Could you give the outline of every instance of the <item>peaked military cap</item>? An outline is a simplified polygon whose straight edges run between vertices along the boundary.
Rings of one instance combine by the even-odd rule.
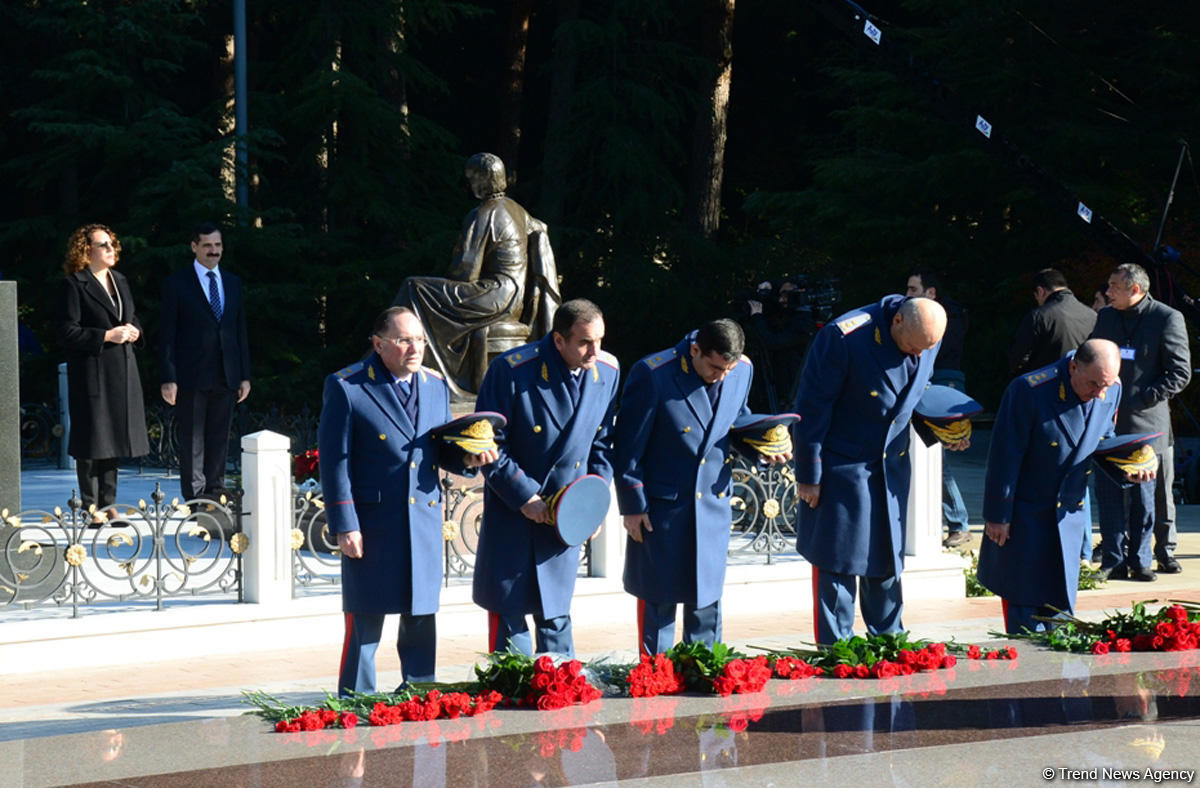
[[[552,495],[547,502],[551,515],[550,524],[555,528],[559,539],[567,546],[572,547],[583,543],[600,526],[608,512],[611,500],[609,485],[600,475],[587,474],[565,486]]]
[[[1092,456],[1100,470],[1119,484],[1128,484],[1127,474],[1134,474],[1148,470],[1157,470],[1158,458],[1151,445],[1154,440],[1162,436],[1162,432],[1139,434],[1123,434],[1101,440]]]
[[[915,417],[912,422],[914,428],[925,443],[930,446],[938,442],[945,444],[954,444],[970,438],[972,433],[971,417],[983,411],[982,405],[963,392],[949,386],[931,385],[925,391],[914,409]]]
[[[480,411],[456,418],[431,430],[432,435],[437,439],[456,446],[471,454],[477,454],[498,448],[495,438],[497,431],[507,425],[506,417],[498,412]]]
[[[759,454],[766,455],[786,454],[792,452],[793,446],[789,427],[801,419],[800,415],[792,413],[786,413],[777,415],[761,414],[750,414],[735,420],[730,430],[730,435],[736,448],[752,459],[756,459]]]

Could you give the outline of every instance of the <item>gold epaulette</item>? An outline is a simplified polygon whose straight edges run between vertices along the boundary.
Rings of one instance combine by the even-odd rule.
[[[872,319],[871,315],[867,313],[858,313],[839,321],[835,324],[843,335],[848,335],[857,329],[870,323]]]
[[[657,369],[676,358],[678,353],[674,347],[651,355],[641,359],[650,369]]]
[[[504,358],[512,368],[518,367],[536,358],[539,352],[539,345],[535,344],[520,346],[506,354]]]
[[[344,368],[334,373],[339,380],[343,380],[352,375],[353,375],[362,370],[366,363],[365,361],[359,361]]]
[[[1028,374],[1024,376],[1025,381],[1033,388],[1057,377],[1058,372],[1057,367],[1050,367]]]

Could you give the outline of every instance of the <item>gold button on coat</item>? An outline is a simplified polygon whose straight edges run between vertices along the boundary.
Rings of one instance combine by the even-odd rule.
[[[414,505],[416,502],[416,498],[414,497],[410,497],[409,502],[410,505]]]
[[[386,440],[386,434],[380,433],[379,435],[379,439],[382,440]]]
[[[538,433],[542,432],[542,427],[539,425],[534,425],[533,430],[533,432]]]

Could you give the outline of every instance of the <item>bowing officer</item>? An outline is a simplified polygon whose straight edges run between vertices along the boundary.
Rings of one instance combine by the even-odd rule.
[[[1085,531],[1091,528],[1090,514],[1084,504],[1091,457],[1101,440],[1114,434],[1114,419],[1121,397],[1119,350],[1114,342],[1092,338],[1055,364],[1014,379],[1007,387],[996,416],[985,479],[984,516],[986,523],[978,568],[979,582],[1002,598],[1006,632],[1043,631],[1047,625],[1032,616],[1054,616],[1048,605],[1071,614],[1074,608],[1080,567],[1079,548]],[[1141,473],[1134,481],[1152,478],[1153,474]]]
[[[341,558],[345,637],[339,674],[339,694],[376,692],[375,655],[386,613],[401,613],[397,646],[404,683],[436,680],[436,614],[442,578],[442,497],[431,429],[450,420],[448,387],[440,374],[421,366],[426,342],[421,323],[409,309],[394,306],[377,317],[371,339],[374,352],[366,359],[327,377],[319,426],[320,474],[329,528],[337,537]],[[485,464],[497,457],[494,451],[462,455],[454,473]]]
[[[633,366],[623,392],[616,430],[616,495],[628,535],[623,587],[637,598],[639,651],[650,656],[673,647],[677,604],[683,604],[683,641],[712,644],[721,638],[721,604],[732,518],[731,505],[730,430],[736,420],[749,416],[747,401],[754,367],[743,354],[744,334],[734,321],[725,319],[710,321],[671,348],[646,356]]]
[[[812,564],[815,638],[822,645],[853,636],[855,590],[861,595],[861,611],[869,634],[900,632],[902,604],[900,577],[903,566],[905,524],[911,467],[907,454],[910,417],[930,379],[947,320],[945,310],[933,299],[892,296],[844,315],[822,328],[814,339],[803,372],[794,409],[802,418],[795,428],[797,495],[807,505],[797,507],[797,550]]]
[[[560,489],[588,473],[612,481],[611,434],[619,377],[617,358],[600,349],[606,328],[600,308],[583,298],[564,302],[555,313],[551,331],[539,341],[513,349],[491,362],[476,400],[476,410],[498,412],[508,419],[498,459],[486,473],[483,516],[474,567],[473,600],[489,612],[488,651],[509,649],[531,655],[533,651],[526,615],[533,615],[537,651],[574,655],[570,609],[580,558],[579,546],[568,547],[558,537],[547,502]]]

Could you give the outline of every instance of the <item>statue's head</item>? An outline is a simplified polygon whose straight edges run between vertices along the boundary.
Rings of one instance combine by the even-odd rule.
[[[472,188],[472,192],[477,199],[483,199],[491,195],[503,193],[507,187],[505,167],[501,159],[496,155],[489,153],[477,153],[467,160],[465,168],[465,174]]]

